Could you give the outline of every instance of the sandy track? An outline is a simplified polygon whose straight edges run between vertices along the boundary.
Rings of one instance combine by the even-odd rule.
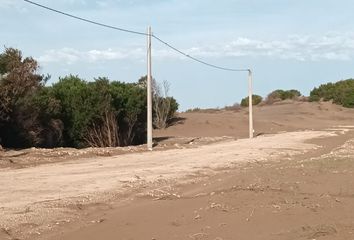
[[[354,197],[353,191],[354,177],[354,132],[350,131],[345,134],[334,137],[317,139],[310,141],[322,147],[300,155],[293,156],[288,160],[278,159],[274,161],[269,161],[241,164],[234,168],[225,168],[212,175],[196,181],[192,178],[190,184],[177,184],[160,190],[173,194],[157,198],[148,197],[136,198],[123,205],[114,205],[110,208],[104,209],[98,209],[89,215],[85,224],[66,224],[52,233],[53,237],[42,236],[41,240],[95,240],[99,239],[112,240],[120,239],[125,240],[165,239],[172,240],[190,239],[199,240],[288,240],[292,239],[301,240],[315,239],[322,240],[343,240],[354,239],[354,223],[353,219]]]
[[[99,158],[65,163],[44,165],[33,168],[17,169],[4,169],[0,171],[0,203],[3,208],[19,208],[35,202],[48,201],[63,198],[86,196],[91,194],[120,188],[126,182],[141,179],[148,181],[154,181],[162,177],[168,179],[182,177],[189,173],[203,170],[207,168],[229,167],[238,162],[264,160],[270,157],[286,156],[312,149],[315,145],[303,143],[305,140],[333,135],[333,132],[318,131],[314,132],[296,132],[262,137],[252,140],[242,140],[225,142],[193,149],[182,149],[159,152],[147,152],[139,154],[130,154],[112,157]],[[11,186],[11,192],[7,186]]]
[[[182,179],[196,172],[210,171],[226,167],[232,167],[241,162],[249,162],[276,159],[280,157],[288,157],[305,152],[319,147],[313,144],[305,143],[308,139],[335,136],[343,131],[330,130],[326,131],[310,131],[292,132],[273,135],[262,136],[252,140],[247,139],[235,141],[229,141],[201,147],[188,149],[178,149],[156,152],[149,152],[91,159],[44,165],[31,168],[19,169],[0,169],[0,227],[7,230],[15,227],[22,226],[30,221],[37,227],[55,220],[55,214],[58,209],[53,207],[49,211],[46,203],[52,201],[69,203],[74,202],[79,198],[98,199],[106,193],[112,193],[125,192],[127,183],[143,181],[151,183],[161,180],[167,181],[171,180]],[[47,210],[47,214],[42,213]]]

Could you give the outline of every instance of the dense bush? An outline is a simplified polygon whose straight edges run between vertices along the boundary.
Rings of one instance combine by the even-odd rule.
[[[352,108],[354,107],[354,79],[346,79],[348,80],[344,80],[334,83],[329,83],[320,85],[318,88],[314,88],[310,93],[310,97],[309,100],[312,101],[318,101],[322,100],[324,101],[328,101],[332,100],[334,102],[333,103],[341,105],[345,107]]]
[[[123,146],[144,143],[145,139],[146,125],[146,94],[144,89],[135,84],[131,83],[111,82],[105,78],[99,78],[92,82],[87,82],[76,76],[71,75],[61,79],[50,87],[46,87],[44,92],[40,96],[40,105],[50,102],[58,103],[58,108],[52,110],[47,114],[62,121],[64,128],[62,134],[63,138],[61,142],[65,146],[83,147],[88,146],[95,146],[99,147],[108,146]]]
[[[272,103],[278,101],[280,101],[288,99],[296,99],[301,96],[301,93],[297,90],[291,89],[293,90],[283,90],[279,89],[274,91],[269,94],[268,93],[267,100],[266,98],[267,103]]]
[[[144,143],[146,141],[147,101],[146,93],[146,89],[142,87],[135,83],[112,82],[111,86],[112,106],[116,116],[120,130],[120,145],[126,146],[127,145]]]
[[[261,100],[263,100],[261,96],[257,95],[252,95],[252,105],[257,105],[263,101]],[[246,107],[249,106],[249,98],[248,96],[244,98],[241,101],[241,105],[242,107]]]
[[[78,147],[94,146],[98,147],[115,146],[123,146],[141,144],[146,141],[146,87],[140,83],[126,83],[114,81],[110,81],[106,78],[98,78],[91,82],[87,82],[77,76],[70,75],[60,79],[50,87],[44,85],[48,78],[37,73],[38,65],[34,59],[30,58],[23,59],[20,51],[13,49],[6,49],[4,54],[0,54],[0,144],[6,147],[55,147],[59,146]],[[171,106],[168,113],[169,118],[174,115],[178,108],[178,103],[173,97],[166,97],[161,100],[170,102]]]

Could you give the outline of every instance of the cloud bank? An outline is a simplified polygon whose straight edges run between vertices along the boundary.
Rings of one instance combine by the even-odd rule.
[[[333,34],[320,37],[292,35],[282,40],[264,40],[241,37],[225,42],[181,49],[184,52],[195,57],[206,58],[241,57],[283,59],[301,61],[348,61],[354,59],[354,34],[337,35]],[[71,48],[53,49],[47,51],[36,59],[43,64],[54,62],[62,62],[68,64],[72,64],[78,62],[90,62],[120,60],[124,60],[128,59],[135,60],[145,60],[146,56],[146,49],[142,47],[137,48],[131,47],[115,49],[112,48],[100,50],[96,49],[84,51]],[[185,58],[168,48],[160,48],[153,51],[153,57],[157,59],[176,58]]]
[[[302,36],[294,35],[284,40],[273,40],[265,41],[247,38],[238,38],[222,46],[213,47],[210,49],[200,49],[200,52],[206,56],[210,55],[213,56],[232,56],[237,57],[241,56],[258,57],[267,57],[279,59],[289,59],[301,61],[311,61],[332,60],[339,61],[352,60],[354,57],[354,40],[353,35],[329,35],[321,37]]]

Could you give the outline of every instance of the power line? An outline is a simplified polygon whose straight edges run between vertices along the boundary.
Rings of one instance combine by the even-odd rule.
[[[206,65],[207,66],[222,70],[229,71],[233,71],[237,72],[244,71],[249,71],[249,69],[236,69],[223,67],[208,63],[208,62],[203,61],[188,54],[180,50],[168,43],[164,41],[158,37],[153,34],[152,33],[152,37],[156,39],[158,41],[162,43],[168,47],[184,56],[202,64]]]
[[[148,35],[147,33],[130,30],[122,28],[109,25],[101,23],[84,18],[80,17],[57,10],[43,5],[29,0],[23,0],[26,2],[37,6],[56,13],[82,21],[96,25],[103,27],[112,29],[125,32],[134,34],[147,36]]]
[[[73,15],[59,10],[54,9],[44,5],[28,0],[22,0],[28,3],[39,7],[59,14],[72,18],[89,23],[103,27],[111,29],[129,33],[138,35],[149,36],[149,34],[143,32],[135,31],[123,28],[101,23],[91,20]],[[199,59],[188,54],[182,51],[165,41],[153,34],[151,34],[151,38],[152,37],[161,43],[165,45],[176,52],[192,60],[207,66],[221,70],[237,72],[250,71],[250,69],[236,69],[224,67],[212,64]]]

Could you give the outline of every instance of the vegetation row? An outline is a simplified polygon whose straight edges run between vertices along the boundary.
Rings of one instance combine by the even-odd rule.
[[[50,77],[38,74],[39,64],[31,57],[23,58],[20,51],[12,48],[6,48],[0,56],[0,145],[13,148],[34,147],[58,147],[62,146],[80,148],[89,146],[98,147],[110,147],[143,144],[146,140],[146,117],[147,113],[146,102],[146,77],[142,77],[137,83],[127,83],[116,81],[111,81],[106,78],[98,78],[88,82],[76,76],[71,75],[61,78],[51,86],[45,86]],[[167,96],[168,84],[161,86],[154,80],[153,86],[153,121],[156,128],[165,128],[178,109],[178,104],[174,98]]]

